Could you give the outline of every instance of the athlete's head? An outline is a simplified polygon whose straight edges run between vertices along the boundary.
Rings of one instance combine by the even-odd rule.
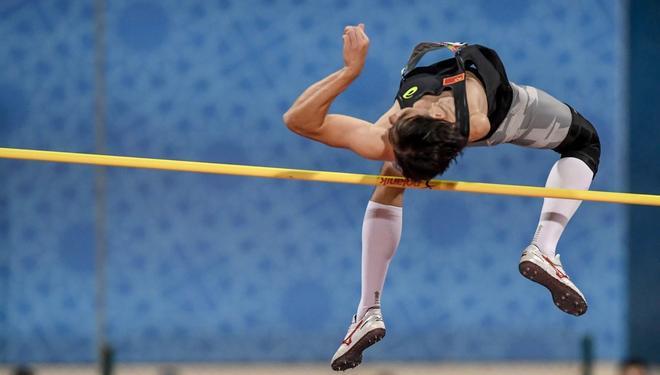
[[[455,124],[432,116],[420,114],[404,115],[398,117],[389,131],[388,135],[394,151],[396,162],[406,178],[417,181],[429,180],[439,174],[444,173],[451,163],[460,154],[466,143],[466,139]]]

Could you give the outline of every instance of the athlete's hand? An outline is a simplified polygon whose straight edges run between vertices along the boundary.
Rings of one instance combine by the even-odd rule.
[[[345,67],[350,74],[355,76],[359,75],[364,66],[369,46],[369,39],[365,32],[365,27],[362,23],[356,26],[346,26],[344,30],[343,39],[343,55]]]

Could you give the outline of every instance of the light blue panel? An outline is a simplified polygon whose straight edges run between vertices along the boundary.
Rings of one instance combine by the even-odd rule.
[[[294,136],[281,125],[281,114],[306,86],[341,67],[341,33],[345,24],[364,21],[373,43],[364,73],[337,101],[332,110],[374,120],[392,104],[401,70],[414,43],[423,40],[461,40],[486,44],[499,51],[514,82],[536,85],[577,108],[598,127],[603,144],[603,164],[593,187],[614,190],[620,187],[622,149],[615,139],[623,124],[618,122],[620,95],[619,5],[613,1],[554,2],[252,1],[188,2],[162,1],[112,1],[109,11],[109,67],[110,149],[112,153],[343,171],[376,172],[378,165]],[[361,219],[370,188],[138,171],[112,171],[110,176],[111,274],[110,306],[111,336],[123,360],[325,360],[332,354],[357,303],[359,288],[359,246]],[[387,339],[368,355],[374,359],[576,359],[582,335],[594,334],[599,358],[616,358],[622,354],[624,309],[623,224],[620,207],[584,203],[559,246],[568,270],[587,295],[592,308],[587,316],[577,319],[557,312],[546,291],[517,276],[518,254],[531,239],[542,203],[538,200],[438,193],[412,192],[406,200],[404,240],[391,269],[383,302],[390,330]],[[446,177],[465,180],[542,185],[557,154],[503,145],[494,149],[469,150]]]
[[[11,162],[2,160],[0,164],[0,277],[0,328],[0,360],[10,362],[47,361],[51,362],[91,360],[94,355],[94,279],[92,173],[91,168],[28,162]],[[79,151],[93,151],[93,31],[91,2],[85,1],[3,1],[0,6],[0,146]]]

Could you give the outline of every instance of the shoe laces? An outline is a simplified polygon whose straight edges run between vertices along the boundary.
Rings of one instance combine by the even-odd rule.
[[[558,254],[556,254],[554,258],[551,259],[551,261],[555,267],[556,267],[562,270],[562,271],[564,270],[563,266],[561,262],[560,255]],[[548,259],[550,259],[549,257]]]

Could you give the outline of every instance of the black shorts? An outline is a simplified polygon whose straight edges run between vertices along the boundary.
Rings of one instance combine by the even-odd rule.
[[[555,151],[561,154],[561,158],[568,157],[574,157],[584,161],[593,172],[595,176],[598,170],[600,155],[600,141],[595,127],[579,113],[569,106],[572,116],[572,121],[567,135],[560,145],[553,149]]]

